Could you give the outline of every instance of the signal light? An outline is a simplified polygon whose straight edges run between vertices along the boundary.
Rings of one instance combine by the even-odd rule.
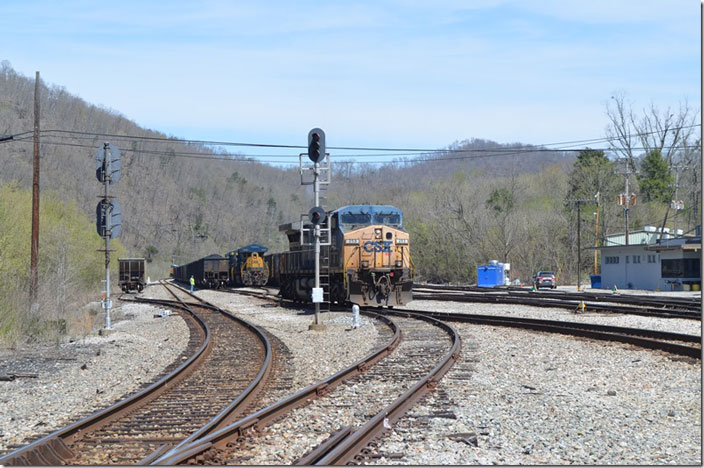
[[[315,163],[320,162],[324,158],[326,153],[325,146],[325,134],[322,129],[314,128],[309,132],[308,137],[308,153],[309,159]]]
[[[325,210],[318,206],[312,208],[309,212],[309,218],[314,225],[318,225],[324,222],[326,218]]]

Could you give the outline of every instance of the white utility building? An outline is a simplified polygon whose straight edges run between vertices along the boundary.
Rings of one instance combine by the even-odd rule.
[[[680,229],[673,236],[666,227],[661,237],[661,228],[646,226],[643,230],[629,232],[627,246],[624,233],[605,237],[605,246],[598,248],[601,252],[601,287],[609,290],[615,286],[620,289],[635,289],[669,291],[678,290],[701,290],[701,228],[697,227],[695,236],[684,236]]]

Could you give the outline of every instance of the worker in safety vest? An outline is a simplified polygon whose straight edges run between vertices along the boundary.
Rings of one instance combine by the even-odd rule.
[[[195,281],[193,275],[190,278],[190,292],[192,293],[194,289]]]

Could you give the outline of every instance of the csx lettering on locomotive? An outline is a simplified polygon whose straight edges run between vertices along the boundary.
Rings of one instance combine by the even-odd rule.
[[[392,241],[382,241],[384,242],[376,241],[366,241],[363,246],[364,250],[367,252],[391,252]]]

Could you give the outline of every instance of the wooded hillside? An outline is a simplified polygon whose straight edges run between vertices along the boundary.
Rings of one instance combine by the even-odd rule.
[[[467,150],[450,154],[435,153],[420,161],[412,160],[380,165],[346,164],[333,153],[334,181],[327,195],[327,210],[348,204],[367,203],[393,204],[404,211],[406,228],[411,234],[415,264],[421,280],[473,282],[476,278],[476,265],[495,259],[512,264],[512,277],[527,281],[536,269],[552,269],[560,274],[560,283],[576,280],[576,209],[569,199],[592,198],[601,189],[600,236],[624,230],[623,209],[616,205],[617,194],[624,190],[620,166],[612,161],[586,157],[576,166],[578,152],[543,151],[516,143],[504,145],[478,138],[448,144],[447,150]],[[140,127],[113,110],[93,106],[60,87],[41,85],[42,164],[41,191],[52,190],[64,201],[73,202],[92,220],[101,186],[94,177],[93,154],[105,140],[122,150],[123,177],[111,190],[122,205],[122,241],[131,256],[152,257],[151,278],[165,276],[170,262],[183,263],[210,253],[221,253],[255,241],[275,251],[285,248],[284,237],[278,233],[278,224],[296,220],[312,206],[310,191],[301,186],[297,167],[287,169],[242,159],[239,155],[220,155],[226,160],[198,159],[218,154],[206,145],[180,142],[162,133]],[[34,79],[19,75],[5,61],[0,70],[0,134],[21,135],[27,139],[0,143],[0,183],[16,182],[19,188],[31,188],[31,177]],[[699,216],[701,164],[680,178],[680,198],[688,197],[687,210],[679,214],[678,227],[692,230]],[[630,225],[636,230],[647,224],[661,225],[667,204],[660,199],[640,200],[630,211]],[[582,211],[582,249],[595,245],[594,204],[584,204]],[[592,272],[592,250],[584,250],[582,271]],[[633,178],[630,189],[638,193],[638,182]],[[329,147],[335,137],[328,135]]]

